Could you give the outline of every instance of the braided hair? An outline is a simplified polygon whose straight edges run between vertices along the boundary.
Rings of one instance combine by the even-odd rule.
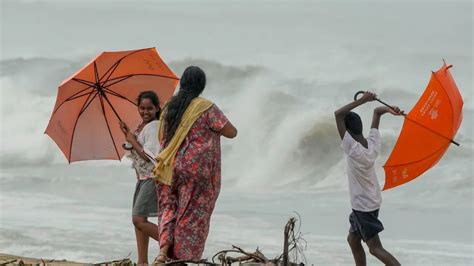
[[[192,100],[201,94],[206,84],[206,77],[203,70],[196,66],[189,66],[184,71],[180,80],[180,88],[178,93],[171,98],[166,107],[166,112],[164,116],[165,146],[167,145],[174,135],[181,121],[183,115]]]

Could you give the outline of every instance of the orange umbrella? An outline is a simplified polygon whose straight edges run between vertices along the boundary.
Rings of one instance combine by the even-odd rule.
[[[445,63],[438,71],[432,73],[430,81],[423,94],[414,107],[405,117],[404,123],[400,135],[390,156],[384,166],[386,180],[383,190],[392,188],[408,182],[416,178],[435,165],[441,158],[448,148],[451,143],[458,145],[453,139],[462,121],[462,111],[463,101],[459,91],[449,71],[452,66]],[[387,106],[391,106],[378,99],[377,100]]]
[[[86,160],[107,159],[121,159],[125,153],[121,146],[125,139],[119,127],[119,121],[123,121],[132,128],[137,127],[141,120],[137,110],[136,101],[140,92],[150,90],[157,92],[162,106],[172,95],[179,79],[168,67],[160,57],[155,48],[137,50],[110,52],[103,52],[71,77],[65,80],[60,84],[54,109],[45,133],[52,138],[70,162]]]

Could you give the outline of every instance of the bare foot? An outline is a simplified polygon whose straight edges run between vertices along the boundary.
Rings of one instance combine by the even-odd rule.
[[[154,264],[162,264],[167,263],[165,262],[169,259],[168,258],[165,254],[161,254],[161,252],[155,259],[153,263]]]

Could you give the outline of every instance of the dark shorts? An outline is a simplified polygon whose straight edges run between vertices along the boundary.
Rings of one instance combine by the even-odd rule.
[[[382,222],[378,219],[379,209],[369,212],[365,212],[353,210],[349,217],[350,227],[349,232],[356,234],[365,242],[384,230]]]

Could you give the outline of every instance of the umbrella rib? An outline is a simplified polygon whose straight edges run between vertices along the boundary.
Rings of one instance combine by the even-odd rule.
[[[97,67],[96,61],[94,61],[94,71],[96,84],[100,83],[99,82],[99,75]]]
[[[417,125],[435,134],[452,142],[454,141],[450,138],[443,135],[432,129],[431,129],[424,125],[420,123],[415,120],[412,119],[407,116],[405,116],[405,120],[406,119],[411,122],[412,122]]]
[[[89,86],[75,93],[68,97],[69,100],[70,98],[75,96],[93,87],[93,85],[91,86]]]
[[[99,80],[100,82],[107,74],[108,73],[112,70],[108,77],[109,79],[113,73],[118,67],[122,60],[131,55],[148,49],[150,48],[144,48],[130,53],[117,60],[104,74]],[[104,83],[108,81],[108,79],[107,78],[104,82]],[[113,70],[112,69],[113,67]]]
[[[123,96],[108,88],[104,87],[104,90],[111,95],[112,95],[119,98],[123,99],[131,103],[136,106],[137,104],[130,100],[124,96]]]
[[[72,97],[70,97],[63,102],[74,100],[82,97],[86,95],[90,95],[93,91],[89,92],[88,92]]]
[[[116,77],[112,79],[108,80],[109,81],[117,79],[124,77],[140,75],[143,76],[154,76],[166,78],[172,79],[179,80],[179,78],[170,76],[156,74],[146,73],[134,73],[136,74],[131,74],[123,76]]]
[[[106,95],[104,93],[103,97],[107,102],[110,107],[113,111],[115,115],[116,115],[119,120],[119,121],[123,121],[122,120],[111,103],[110,102]]]
[[[440,84],[443,89],[442,91],[443,91],[450,101],[449,102],[451,103],[451,98],[447,92],[446,91],[443,85],[439,79],[436,75],[436,73],[433,74],[433,75],[438,83]],[[451,116],[452,120],[450,121],[454,121],[454,111],[452,105],[452,104],[449,105],[449,106],[451,109]],[[458,145],[459,147],[459,144],[458,144],[451,139],[450,138],[451,142],[452,142]]]
[[[96,84],[94,83],[86,80],[75,78],[73,78],[71,79],[75,81],[89,86],[92,87]]]
[[[171,77],[163,75],[153,74],[129,74],[131,75],[122,76],[111,79],[104,82],[102,87],[107,89],[108,92],[113,95],[127,100],[135,105],[137,105],[135,103],[131,101],[127,98],[118,93],[110,88],[110,86],[114,85],[127,79],[131,78],[135,76],[142,75],[154,76],[168,78],[179,80],[179,78]],[[112,80],[116,80],[117,79],[121,79],[119,80],[107,85],[105,85],[105,83]],[[116,95],[113,94],[115,93]]]
[[[103,87],[104,91],[108,92],[110,94],[118,97],[123,99],[127,99],[127,98],[119,94],[107,87]]]
[[[109,76],[104,80],[106,80],[105,82],[109,79],[118,67],[121,61],[121,59],[120,59],[114,63],[99,80],[99,82],[102,81],[103,78],[107,75]],[[110,75],[109,73],[110,71]]]
[[[115,110],[110,103],[105,95],[105,93],[102,97],[102,95],[99,96],[102,110],[103,115],[108,129],[109,134],[113,143],[114,148],[116,152],[117,156],[118,159],[121,160],[119,153],[117,149],[115,141],[111,132],[110,126],[109,126],[107,118],[105,114],[105,110],[103,100],[104,97],[112,109],[119,120],[120,121],[121,121],[120,117],[118,115]]]
[[[89,105],[94,99],[97,96],[98,92],[95,93],[95,94],[89,102],[90,97],[94,91],[91,91],[88,97],[81,108],[81,109],[78,115],[74,124],[74,125],[71,138],[69,155],[68,158],[69,163],[71,163],[71,158],[73,146],[73,142],[75,134],[76,127],[79,119],[83,112]],[[87,107],[86,105],[87,103]]]
[[[432,156],[437,153],[441,150],[447,146],[445,145],[442,146],[438,149],[436,150],[432,153],[419,160],[407,163],[400,164],[394,165],[385,165],[382,167],[395,167],[407,165],[417,163],[422,161]]]
[[[74,98],[78,98],[79,97],[74,97],[77,95],[91,88],[91,86],[88,87],[70,96],[66,99],[60,104],[58,106],[53,112],[52,115],[54,115],[60,108],[63,104],[70,100]],[[94,92],[93,91],[89,92],[90,93]],[[86,94],[88,93],[84,94],[84,95],[88,95]]]
[[[147,74],[144,73],[140,74],[132,74],[118,77],[105,81],[102,86],[103,88],[107,88],[111,91],[113,91],[110,87],[111,86],[133,77],[136,76],[142,75],[143,76],[153,76],[167,78],[178,80],[179,80],[179,78],[156,74]],[[106,82],[114,80],[118,80],[116,79],[121,79],[117,81],[110,84],[105,85]],[[119,94],[118,93],[114,91],[115,93]]]
[[[111,80],[107,80],[107,81],[103,83],[103,87],[109,87],[123,81],[132,77],[134,76],[132,75],[129,75],[125,76],[118,77],[121,78],[121,79],[110,84],[105,85],[107,84],[105,83]],[[117,79],[118,78],[114,78],[113,80]]]
[[[96,91],[93,97],[89,99],[89,97],[86,101],[87,104],[81,108],[81,110],[79,114],[79,115],[83,115],[82,114],[88,107],[92,102],[98,94],[98,92]]]

